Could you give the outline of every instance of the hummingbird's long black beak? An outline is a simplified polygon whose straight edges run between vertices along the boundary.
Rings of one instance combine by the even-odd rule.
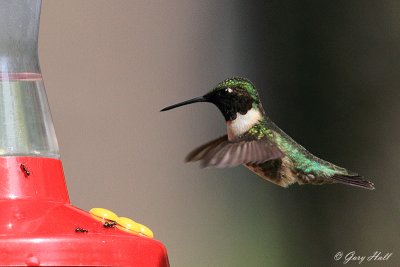
[[[195,98],[178,103],[164,108],[161,110],[160,110],[161,112],[164,111],[170,110],[178,107],[194,103],[199,102],[208,102],[210,101],[203,97],[197,97]]]

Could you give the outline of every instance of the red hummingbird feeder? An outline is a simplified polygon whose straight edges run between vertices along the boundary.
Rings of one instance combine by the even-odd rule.
[[[0,181],[0,266],[7,266],[169,266],[166,248],[161,242],[151,238],[148,228],[143,231],[130,228],[130,223],[118,225],[118,219],[95,216],[71,205],[68,194],[59,153],[58,145],[45,92],[38,59],[38,32],[41,0],[28,0],[24,1],[0,1]]]

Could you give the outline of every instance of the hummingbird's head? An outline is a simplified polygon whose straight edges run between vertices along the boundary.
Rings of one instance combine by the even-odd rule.
[[[198,102],[209,102],[216,105],[223,115],[226,121],[231,121],[235,120],[238,114],[244,115],[253,108],[258,110],[260,103],[258,93],[254,85],[247,79],[239,77],[232,77],[234,78],[227,79],[221,82],[204,96],[188,100],[165,108],[160,111],[164,111],[185,105]]]

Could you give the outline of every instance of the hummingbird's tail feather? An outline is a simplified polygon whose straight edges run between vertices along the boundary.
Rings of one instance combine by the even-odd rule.
[[[364,177],[359,175],[350,175],[336,174],[331,177],[331,179],[332,179],[336,182],[349,185],[358,187],[370,190],[374,190],[375,188],[373,183],[364,179]]]

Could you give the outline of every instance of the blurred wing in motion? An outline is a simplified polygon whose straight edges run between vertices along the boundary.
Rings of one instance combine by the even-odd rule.
[[[270,160],[281,158],[283,154],[278,148],[267,139],[258,140],[254,139],[252,140],[247,137],[245,138],[232,141],[229,141],[227,135],[221,137],[203,145],[192,151],[185,159],[186,162],[201,161],[200,167],[214,167],[221,168],[232,167],[246,163],[255,164],[260,164]]]

